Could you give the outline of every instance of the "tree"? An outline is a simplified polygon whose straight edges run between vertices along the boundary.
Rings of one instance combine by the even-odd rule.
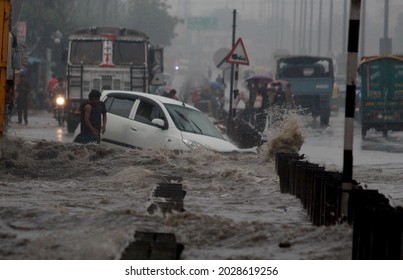
[[[129,28],[136,29],[145,33],[150,37],[152,43],[158,45],[167,46],[171,44],[171,40],[175,37],[174,28],[180,21],[178,18],[170,16],[168,12],[170,6],[168,6],[165,0],[130,0],[128,3],[128,14],[126,20]]]
[[[78,3],[70,25],[69,26],[73,28],[92,26],[116,26],[130,28],[146,33],[150,37],[152,44],[166,46],[171,45],[171,40],[175,37],[174,28],[181,20],[168,14],[170,7],[165,0],[85,0],[74,0]]]
[[[80,27],[97,26],[119,26],[136,29],[145,33],[150,37],[153,44],[158,44],[164,46],[170,45],[171,41],[175,36],[174,29],[179,20],[178,18],[170,16],[168,12],[169,8],[165,0],[14,0],[13,3],[17,11],[13,11],[13,17],[12,24],[15,28],[17,21],[25,21],[27,24],[27,48],[29,52],[45,58],[46,48],[51,48],[54,43],[52,36],[58,29],[65,36],[73,30]]]

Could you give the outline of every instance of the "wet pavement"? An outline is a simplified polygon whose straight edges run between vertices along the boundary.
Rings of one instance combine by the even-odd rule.
[[[30,110],[28,114],[28,125],[22,124],[18,124],[16,115],[12,116],[6,135],[20,137],[29,140],[37,140],[35,139],[61,142],[65,143],[73,141],[73,135],[67,132],[66,124],[59,126],[57,121],[52,114],[45,110],[38,111],[34,110]]]

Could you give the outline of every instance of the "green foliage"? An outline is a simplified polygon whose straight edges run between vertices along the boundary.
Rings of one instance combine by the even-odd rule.
[[[131,0],[129,3],[129,13],[126,21],[129,26],[128,27],[143,31],[148,34],[152,43],[165,46],[170,45],[171,40],[175,37],[174,30],[175,26],[180,22],[178,18],[169,16],[168,11],[169,7],[165,1],[157,0]]]
[[[46,48],[50,48],[54,43],[51,35],[57,30],[61,31],[65,38],[69,32],[79,27],[98,26],[118,26],[135,29],[144,32],[149,36],[152,43],[156,45],[166,46],[170,45],[171,41],[175,36],[174,29],[179,22],[178,18],[169,15],[169,7],[165,0],[55,0],[14,0],[22,3],[19,20],[27,22],[27,43],[28,47],[35,46],[36,53],[44,55]]]

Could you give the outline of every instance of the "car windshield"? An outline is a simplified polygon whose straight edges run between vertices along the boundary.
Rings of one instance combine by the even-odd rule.
[[[187,132],[209,136],[221,139],[224,139],[221,134],[215,126],[208,118],[208,117],[201,112],[185,106],[170,104],[165,104],[166,107],[177,128],[182,131]]]
[[[333,66],[331,59],[322,59],[310,57],[305,58],[303,57],[298,57],[294,58],[288,58],[282,59],[278,66],[278,71],[279,77],[284,79],[289,78],[317,78],[332,77],[333,72],[331,70]]]

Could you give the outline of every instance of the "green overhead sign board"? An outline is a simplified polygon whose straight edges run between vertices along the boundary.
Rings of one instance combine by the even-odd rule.
[[[218,25],[218,23],[217,18],[213,17],[188,17],[187,20],[187,28],[191,30],[213,30],[217,29]]]

